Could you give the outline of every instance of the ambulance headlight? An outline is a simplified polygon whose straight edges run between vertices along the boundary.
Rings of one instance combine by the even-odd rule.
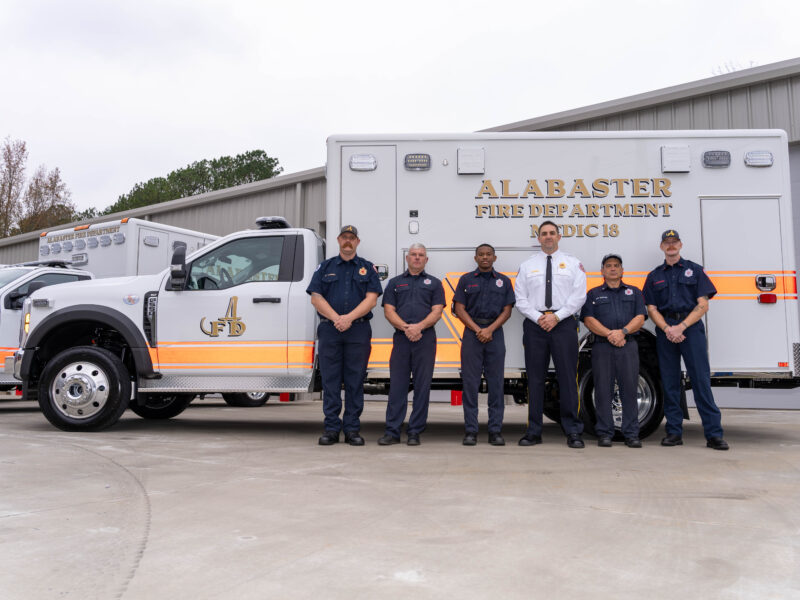
[[[48,256],[50,254],[50,250],[48,246],[42,246],[40,249],[40,255],[44,256]]]

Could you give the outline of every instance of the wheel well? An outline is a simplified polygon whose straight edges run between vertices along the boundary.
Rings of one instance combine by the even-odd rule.
[[[77,320],[63,323],[53,329],[39,342],[28,376],[29,383],[37,382],[45,365],[55,356],[63,350],[79,346],[91,346],[103,348],[111,352],[120,358],[130,374],[135,375],[137,371],[137,366],[129,344],[123,335],[116,329],[106,323],[92,320]]]

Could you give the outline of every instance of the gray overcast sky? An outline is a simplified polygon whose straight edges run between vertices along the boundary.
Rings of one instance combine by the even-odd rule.
[[[127,2],[103,0],[3,0],[0,4],[0,53],[3,69],[0,97],[0,134],[28,142],[29,174],[38,163],[59,168],[79,208],[108,206],[135,184],[196,161],[260,148],[277,157],[287,173],[324,165],[326,136],[335,133],[471,131],[711,77],[730,64],[742,69],[800,56],[800,3],[795,0],[706,2],[698,1],[493,1],[360,2],[168,0]]]

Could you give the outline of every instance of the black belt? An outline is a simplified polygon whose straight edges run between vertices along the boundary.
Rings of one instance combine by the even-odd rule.
[[[352,323],[358,323],[367,320],[365,317],[361,317],[352,321]],[[322,322],[326,322],[333,323],[331,320],[321,316],[319,318],[321,323]]]
[[[487,319],[473,318],[472,321],[479,325],[491,325],[496,319],[497,318],[491,319]]]
[[[666,319],[668,319],[677,321],[681,321],[687,317],[691,313],[687,312],[682,313],[670,312],[666,312],[661,315]]]

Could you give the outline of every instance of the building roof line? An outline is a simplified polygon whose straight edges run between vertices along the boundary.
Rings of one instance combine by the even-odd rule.
[[[557,127],[634,110],[639,110],[674,101],[683,101],[699,96],[721,92],[790,77],[800,75],[800,57],[767,65],[755,67],[683,84],[578,108],[480,130],[488,132],[533,131]]]

